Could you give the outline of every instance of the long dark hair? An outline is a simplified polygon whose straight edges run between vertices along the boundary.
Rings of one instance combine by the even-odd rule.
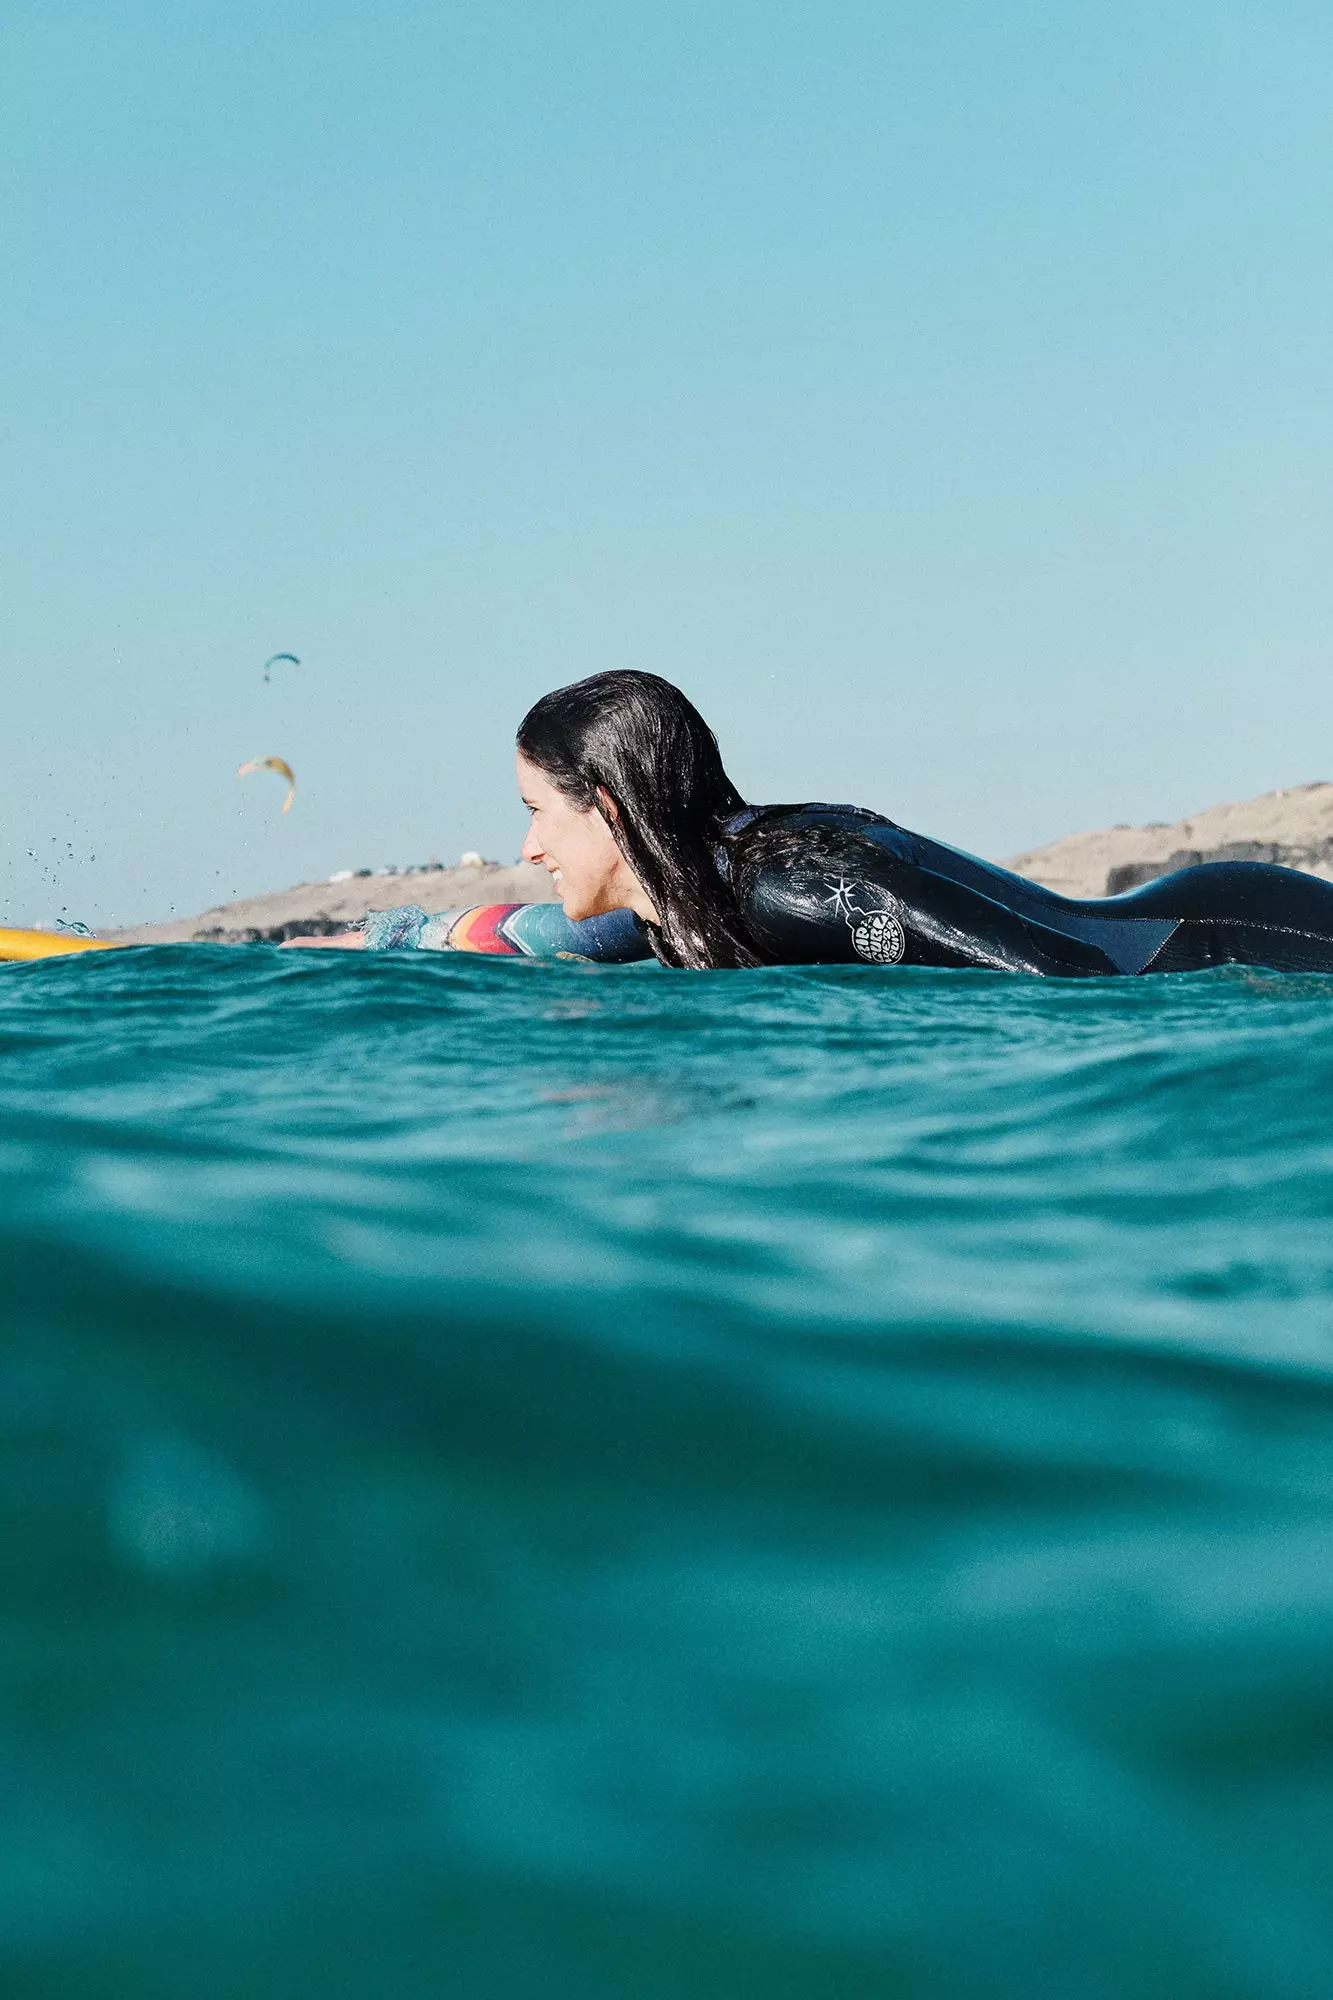
[[[746,805],[724,768],[715,737],[693,704],[671,683],[653,674],[625,669],[598,674],[547,694],[525,716],[517,734],[518,750],[581,809],[596,807],[659,914],[661,926],[647,926],[654,951],[664,964],[693,968],[751,966],[764,963],[718,862],[726,821]]]

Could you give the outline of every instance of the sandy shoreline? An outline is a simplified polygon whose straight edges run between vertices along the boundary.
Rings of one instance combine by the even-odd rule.
[[[1081,898],[1116,893],[1171,869],[1218,858],[1275,861],[1333,880],[1333,784],[1319,782],[1272,792],[1246,802],[1216,804],[1177,822],[1121,826],[1070,835],[1006,860],[1005,865],[1063,894]],[[390,874],[360,874],[339,880],[305,884],[220,905],[193,917],[103,933],[123,943],[278,941],[301,932],[330,934],[362,918],[369,911],[412,902],[432,912],[491,902],[554,901],[551,879],[544,869],[520,862],[448,868],[430,867]]]

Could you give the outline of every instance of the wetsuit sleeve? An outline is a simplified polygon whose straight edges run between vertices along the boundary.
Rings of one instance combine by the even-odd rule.
[[[559,903],[485,905],[428,915],[421,907],[409,905],[369,914],[364,929],[367,950],[411,949],[446,950],[486,954],[547,958],[575,958],[593,962],[620,963],[652,957],[644,926],[629,909],[578,921],[569,920]]]

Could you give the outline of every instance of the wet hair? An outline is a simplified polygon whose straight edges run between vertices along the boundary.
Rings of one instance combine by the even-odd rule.
[[[600,673],[545,695],[527,713],[516,736],[519,751],[580,809],[597,808],[661,918],[660,926],[647,925],[654,953],[664,964],[692,968],[754,966],[764,962],[719,861],[728,819],[744,810],[746,804],[725,771],[715,737],[693,704],[670,682],[650,673],[625,670]]]

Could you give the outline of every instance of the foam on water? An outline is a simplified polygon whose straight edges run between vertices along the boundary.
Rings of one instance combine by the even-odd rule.
[[[846,968],[703,975],[430,956],[385,958],[192,947],[53,961],[0,973],[0,1786],[0,1988],[15,2000],[445,1994],[456,2000],[774,1996],[1321,1996],[1333,1961],[1333,981],[1242,972],[1097,984]]]

